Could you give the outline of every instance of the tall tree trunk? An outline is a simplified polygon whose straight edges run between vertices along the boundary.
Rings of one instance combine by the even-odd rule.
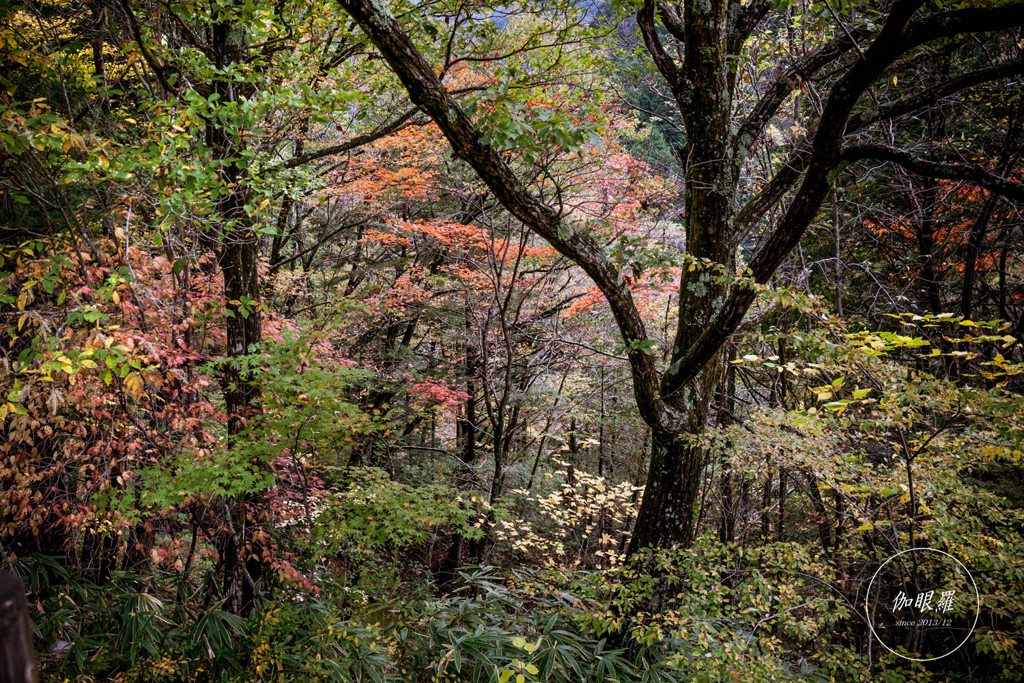
[[[808,490],[815,512],[820,544],[823,552],[828,555],[834,546],[832,542],[831,523],[826,506],[820,492],[817,479],[809,468],[804,468],[803,473],[807,484]],[[839,519],[837,506],[836,519]],[[840,499],[836,497],[837,504]]]
[[[731,462],[727,454],[731,449],[731,445],[727,441],[725,449],[726,453],[721,460],[722,471],[720,475],[719,484],[721,499],[721,519],[719,531],[719,536],[722,543],[732,542],[735,538],[735,503],[733,497],[733,486],[731,468]],[[736,371],[734,365],[730,363],[727,367],[725,377],[723,381],[717,414],[717,421],[720,428],[729,427],[734,421],[736,387],[735,380]],[[737,345],[731,342],[728,346],[728,361],[734,361],[737,356]]]
[[[569,427],[569,439],[568,443],[569,451],[568,465],[566,473],[566,484],[568,489],[574,491],[576,480],[575,468],[578,458],[578,454],[577,425],[575,416],[571,416]],[[569,493],[569,503],[574,496],[573,493]]]
[[[921,307],[936,315],[942,313],[941,290],[942,282],[939,274],[936,269],[938,259],[935,253],[935,212],[939,199],[939,184],[932,179],[926,179],[923,195],[924,205],[919,208],[920,218],[916,222],[919,258],[922,260],[920,278],[923,291]]]
[[[571,365],[562,376],[555,398],[554,404],[550,410],[546,412],[545,422],[541,437],[538,444],[536,457],[530,473],[526,487],[527,492],[531,490],[547,438],[547,434],[553,421],[555,411],[558,407],[561,399],[566,381],[569,377]]]
[[[222,379],[228,422],[229,448],[236,448],[240,443],[237,437],[260,409],[261,390],[241,364],[232,360],[245,355],[261,339],[261,317],[259,309],[258,248],[255,234],[251,228],[236,224],[226,237],[220,263],[224,277],[228,316],[226,320],[229,361],[224,364]],[[223,499],[226,522],[219,551],[223,570],[223,588],[227,610],[234,614],[247,615],[253,605],[255,583],[262,575],[260,562],[254,559],[253,535],[257,526],[259,494],[247,493]]]
[[[840,318],[844,317],[843,306],[843,293],[842,284],[843,270],[841,250],[841,236],[839,214],[839,204],[837,191],[833,188],[831,195],[832,205],[832,222],[834,243],[835,263],[834,273],[835,281],[835,298],[837,313]]]
[[[644,497],[629,548],[630,554],[644,547],[689,546],[695,538],[697,496],[707,454],[699,441],[706,428],[710,404],[721,373],[720,353],[716,353],[691,382],[680,376],[685,355],[693,348],[720,311],[727,297],[727,284],[708,263],[719,264],[727,274],[735,272],[734,246],[731,231],[737,176],[730,152],[731,94],[729,85],[730,69],[725,41],[728,3],[716,0],[704,3],[686,2],[683,26],[686,54],[674,88],[687,133],[685,203],[686,248],[695,260],[681,274],[679,289],[678,327],[671,354],[671,363],[663,378],[660,395],[685,417],[678,432],[653,429],[651,462]]]
[[[967,248],[964,265],[964,278],[961,292],[960,313],[964,318],[970,318],[973,311],[973,291],[975,287],[977,264],[981,251],[981,246],[984,241],[990,217],[999,198],[993,194],[984,204],[981,213],[973,224],[968,237]]]
[[[98,104],[103,111],[108,110],[110,103],[106,90],[107,84],[105,62],[103,51],[106,28],[106,17],[107,9],[101,0],[95,0],[91,3],[92,23],[92,35],[90,40],[92,49],[93,65],[94,72],[93,77],[97,87],[103,89],[103,93]],[[73,116],[75,112],[69,112]]]
[[[214,158],[220,162],[219,176],[225,192],[218,202],[219,232],[218,265],[223,275],[226,304],[227,361],[223,365],[221,381],[224,395],[230,448],[237,448],[240,442],[237,438],[260,408],[261,390],[239,360],[261,339],[261,318],[258,267],[259,245],[252,218],[245,209],[249,196],[242,156],[244,140],[229,131],[219,119],[211,118],[207,124],[207,136]],[[221,499],[224,522],[218,544],[225,608],[233,614],[247,615],[253,607],[255,583],[260,578],[261,568],[253,542],[258,507],[256,494],[241,493]],[[246,58],[243,29],[232,18],[214,25],[212,32],[212,52],[218,68],[228,69]],[[246,84],[232,81],[229,76],[212,84],[222,103],[238,102]]]
[[[476,392],[475,379],[478,361],[476,348],[473,344],[470,335],[472,330],[470,312],[467,307],[465,322],[467,341],[465,348],[465,374],[467,398],[465,405],[465,419],[459,430],[465,441],[461,460],[472,475],[471,467],[476,460]],[[461,565],[465,538],[457,529],[453,534],[445,559],[435,574],[435,579],[442,587],[454,581],[458,569]],[[475,555],[479,553],[479,544],[475,544],[471,551]]]
[[[964,277],[961,298],[960,313],[965,318],[970,318],[973,311],[973,296],[978,262],[990,219],[999,201],[999,194],[992,192],[984,204],[980,215],[973,225],[968,237],[964,268]],[[1012,110],[1004,139],[997,170],[1000,175],[1005,175],[1014,159],[1019,158],[1019,151],[1016,142],[1020,132],[1022,115],[1024,111],[1024,106],[1018,102],[1017,106]]]
[[[598,453],[598,476],[603,478],[604,474],[605,448],[605,420],[606,416],[605,409],[605,389],[604,368],[600,368],[600,404],[599,425],[598,442],[599,446]]]
[[[787,479],[787,470],[780,466],[779,473],[779,511],[777,523],[777,540],[782,543],[785,539],[785,506],[787,495],[788,484]]]
[[[687,435],[674,435],[659,431],[652,433],[651,458],[648,478],[641,505],[628,548],[629,555],[644,547],[667,548],[674,546],[687,547],[693,542],[697,498],[705,454],[703,447],[694,443]]]

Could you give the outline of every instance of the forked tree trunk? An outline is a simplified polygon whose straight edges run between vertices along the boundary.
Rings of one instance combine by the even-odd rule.
[[[863,49],[851,30],[800,56],[767,89],[737,128],[733,124],[733,97],[745,43],[768,16],[774,3],[718,0],[666,4],[645,0],[635,17],[649,55],[674,96],[686,131],[686,148],[680,156],[685,178],[686,251],[693,257],[680,278],[678,328],[668,369],[659,378],[645,325],[622,274],[593,235],[562,219],[562,214],[533,195],[446,88],[386,4],[373,0],[339,0],[339,4],[354,18],[405,87],[413,103],[430,115],[453,147],[455,156],[467,162],[505,208],[563,255],[582,268],[604,294],[628,351],[638,411],[655,435],[647,487],[630,549],[691,543],[694,537],[695,509],[705,455],[698,441],[704,430],[722,346],[737,329],[757,294],[754,285],[766,285],[817,215],[834,186],[834,173],[842,163],[881,158],[940,177],[970,179],[1014,196],[1024,196],[1022,188],[986,172],[955,165],[933,165],[882,145],[856,145],[850,134],[925,106],[923,102],[891,107],[860,118],[851,116],[865,92],[906,52],[926,43],[966,32],[1002,30],[1024,24],[1024,16],[1017,5],[944,12],[912,22],[923,0],[898,0],[889,5],[877,32],[856,28],[862,39],[873,37]],[[818,120],[809,126],[806,144],[794,146],[788,162],[740,208],[743,161],[800,84],[835,64],[840,75],[822,96]],[[745,270],[746,282],[729,283],[736,271],[734,259],[738,246],[790,189],[796,191]],[[675,47],[661,44],[667,31],[683,47],[681,64]],[[992,69],[972,72],[979,83],[997,77]],[[854,50],[859,58],[843,62],[840,58]]]

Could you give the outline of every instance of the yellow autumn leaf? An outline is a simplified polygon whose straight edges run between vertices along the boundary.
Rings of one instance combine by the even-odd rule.
[[[136,372],[131,372],[125,379],[125,386],[132,394],[137,399],[141,397],[144,389],[144,382],[141,376]]]

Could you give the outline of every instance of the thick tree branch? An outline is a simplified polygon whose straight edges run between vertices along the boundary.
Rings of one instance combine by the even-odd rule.
[[[941,98],[983,83],[1019,75],[1024,73],[1024,58],[1001,63],[993,66],[965,73],[926,89],[908,97],[904,97],[893,103],[882,107],[861,112],[851,117],[847,130],[848,134],[881,120],[890,120],[933,104]]]
[[[909,52],[912,48],[933,40],[955,36],[959,34],[998,31],[1002,31],[1024,25],[1024,2],[1013,2],[998,7],[988,8],[969,8],[946,12],[933,13],[916,22],[911,23],[905,32],[905,42],[902,52]]]
[[[674,62],[664,49],[658,36],[654,17],[656,0],[645,0],[643,7],[637,13],[637,21],[646,47],[659,71],[665,79],[674,93],[676,92],[678,77],[677,68]]]
[[[581,267],[600,289],[608,301],[624,341],[631,349],[629,356],[638,408],[644,420],[654,428],[673,429],[674,418],[657,395],[658,377],[653,358],[634,343],[648,340],[645,326],[628,288],[598,243],[585,232],[571,225],[558,213],[538,200],[521,182],[496,149],[482,142],[482,135],[439,80],[436,74],[390,12],[378,0],[339,0],[339,4],[361,27],[401,81],[415,105],[432,117],[452,146],[455,156],[467,162],[508,211],[551,244],[555,249]]]
[[[128,0],[120,0],[120,4],[128,22],[134,39],[146,63],[155,74],[161,86],[167,93],[177,96],[179,91],[170,81],[170,74],[164,62],[150,51],[142,35],[140,24]]]
[[[366,134],[353,138],[347,142],[299,155],[266,169],[263,173],[271,173],[294,168],[321,158],[344,153],[378,140],[402,129],[419,110],[415,108],[405,113],[397,119]]]
[[[838,57],[852,49],[854,45],[850,38],[844,35],[803,56],[792,63],[768,88],[764,94],[747,116],[737,132],[734,146],[737,153],[749,150],[759,139],[765,128],[794,89],[798,88],[801,81],[806,81],[818,70],[834,62]],[[854,38],[863,38],[869,35],[866,29],[857,29],[854,33]]]
[[[1018,2],[1006,7],[962,10],[931,15],[906,27],[907,37],[901,37],[902,44],[891,46],[879,45],[878,38],[872,45],[877,54],[884,47],[902,54],[925,42],[966,32],[995,30],[1024,25],[1024,3]],[[964,74],[885,107],[866,111],[848,119],[844,134],[851,134],[877,121],[890,119],[910,113],[930,104],[938,98],[984,82],[1024,73],[1024,61],[1016,60]],[[791,155],[787,163],[765,187],[741,209],[736,218],[736,235],[745,235],[754,223],[788,190],[810,163],[810,154],[799,149]],[[748,116],[736,137],[737,146],[746,146],[754,142],[794,85],[795,78],[783,76],[772,85],[772,95],[766,95]],[[802,65],[803,59],[818,63],[823,52],[836,56],[851,46],[845,36],[828,44],[794,64],[786,73],[795,76],[799,69],[813,65]],[[908,20],[921,2],[901,3],[903,15]],[[769,97],[780,98],[776,104],[768,105]],[[886,67],[894,61],[898,55],[889,57]],[[863,69],[866,65],[862,62],[856,66]],[[886,27],[893,26],[891,18]]]
[[[657,5],[658,14],[661,19],[663,24],[669,32],[676,40],[685,45],[686,41],[685,37],[686,33],[683,20],[678,12],[666,2],[662,2]]]
[[[767,15],[771,4],[765,0],[754,0],[744,7],[739,0],[730,0],[728,8],[728,32],[726,40],[726,53],[732,57],[729,65],[728,90],[731,98],[735,91],[736,78],[739,71],[740,57],[744,44],[757,26]]]
[[[743,45],[757,26],[766,16],[770,8],[770,3],[764,0],[756,0],[742,7],[740,2],[734,0],[730,5],[730,28],[727,40],[727,48],[730,55],[739,55]]]
[[[757,221],[791,189],[806,169],[811,157],[811,143],[805,140],[800,146],[793,150],[783,166],[737,213],[734,222],[734,241],[738,244],[747,236]]]
[[[834,86],[824,107],[814,139],[811,154],[801,186],[777,228],[750,263],[748,272],[754,283],[765,284],[797,243],[813,220],[831,187],[831,173],[840,162],[841,141],[851,112],[861,96],[884,69],[908,49],[903,34],[910,19],[924,0],[898,0],[893,5],[885,24],[866,52],[864,60],[858,60]],[[686,384],[695,378],[739,325],[757,295],[753,283],[741,283],[734,286],[719,312],[701,335],[678,361],[678,368],[671,378],[671,383],[664,387],[665,397],[674,395]]]
[[[842,160],[851,162],[867,160],[885,161],[896,164],[915,174],[932,178],[969,181],[981,187],[1016,201],[1024,201],[1024,185],[1012,181],[976,165],[945,163],[918,158],[903,150],[878,144],[862,144],[848,147],[842,154]]]
[[[966,73],[880,108],[863,111],[851,116],[846,127],[846,135],[851,135],[874,123],[893,119],[922,109],[940,98],[983,83],[1018,75],[1024,73],[1024,60],[1015,60]],[[735,221],[734,240],[737,244],[743,240],[757,222],[794,185],[810,162],[810,144],[805,142],[791,153],[785,164],[760,191],[751,198],[737,214]]]

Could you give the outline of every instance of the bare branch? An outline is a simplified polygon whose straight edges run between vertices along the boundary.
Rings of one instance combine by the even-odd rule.
[[[1024,201],[1024,185],[1012,181],[976,165],[944,163],[920,159],[903,150],[878,144],[862,144],[848,147],[842,154],[843,161],[881,160],[896,164],[915,174],[941,179],[969,181],[979,186],[1016,201]]]
[[[142,36],[140,24],[128,0],[121,0],[120,4],[126,16],[135,41],[139,47],[141,53],[147,64],[156,75],[159,82],[165,91],[173,95],[178,96],[178,89],[170,83],[170,75],[163,60],[153,55]]]
[[[937,101],[941,98],[982,83],[1024,74],[1024,59],[1018,59],[962,74],[908,97],[904,97],[889,105],[859,113],[851,117],[847,130],[848,134],[882,120],[889,120],[918,110]]]
[[[839,57],[853,48],[854,44],[850,37],[844,35],[835,39],[795,61],[770,85],[762,97],[747,116],[737,133],[734,146],[737,152],[750,149],[757,141],[772,118],[792,91],[799,87],[801,81],[806,81],[818,70],[832,63]],[[870,34],[864,29],[856,29],[853,38],[864,37]]]
[[[397,119],[364,135],[358,136],[346,142],[319,150],[298,155],[286,161],[266,169],[264,173],[272,173],[297,167],[321,158],[344,153],[371,143],[398,131],[402,129],[419,110],[415,108],[405,113]],[[418,125],[414,121],[408,125]]]

